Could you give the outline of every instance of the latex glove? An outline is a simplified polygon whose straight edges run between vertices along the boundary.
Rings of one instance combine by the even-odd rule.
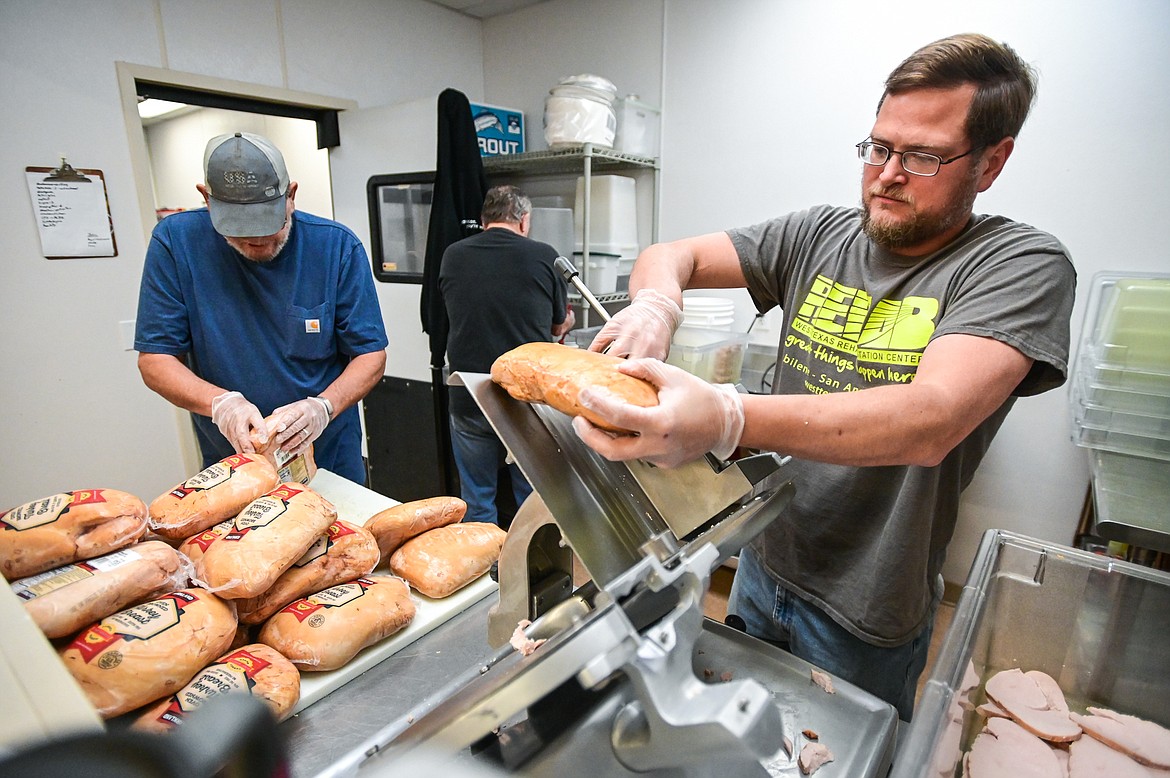
[[[310,397],[276,408],[271,417],[275,443],[291,456],[295,456],[306,450],[312,442],[319,438],[329,422],[329,412],[324,402],[316,397]]]
[[[658,387],[659,405],[652,407],[639,407],[624,401],[608,390],[600,387],[588,387],[579,392],[579,403],[619,427],[633,431],[636,435],[618,435],[600,429],[583,417],[576,417],[573,422],[574,429],[585,443],[610,461],[644,460],[663,467],[674,467],[698,458],[709,451],[722,461],[728,459],[736,449],[743,431],[745,419],[741,396],[732,384],[711,384],[681,369],[653,359],[638,359],[624,363],[617,368],[623,373],[647,380]]]
[[[618,357],[650,357],[661,360],[667,356],[672,338],[682,319],[682,310],[674,300],[656,290],[648,288],[638,291],[630,305],[615,314],[602,328],[588,348],[592,351],[602,351]]]
[[[211,406],[211,419],[229,442],[237,453],[250,453],[256,450],[253,437],[262,445],[267,442],[268,434],[264,419],[258,408],[237,391],[230,391],[213,398]]]

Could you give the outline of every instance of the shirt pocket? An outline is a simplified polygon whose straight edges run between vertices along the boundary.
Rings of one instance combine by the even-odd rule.
[[[285,322],[285,354],[288,359],[317,360],[331,357],[334,352],[334,311],[332,302],[327,302],[311,308],[294,305],[288,305]]]

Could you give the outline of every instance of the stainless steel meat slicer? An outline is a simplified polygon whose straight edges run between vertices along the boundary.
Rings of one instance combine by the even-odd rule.
[[[782,459],[771,453],[716,467],[704,459],[669,471],[638,462],[612,464],[580,442],[568,416],[548,407],[515,401],[484,374],[454,374],[451,382],[467,387],[538,494],[524,503],[514,519],[498,565],[500,600],[489,616],[489,643],[508,648],[474,688],[466,688],[405,731],[388,750],[422,744],[452,752],[470,747],[571,682],[584,694],[604,687],[619,674],[633,683],[634,697],[613,717],[612,748],[620,763],[637,772],[673,767],[720,757],[760,767],[784,742],[780,712],[765,689],[751,678],[710,685],[696,677],[690,662],[703,617],[701,604],[712,572],[779,514],[794,490],[781,475]],[[507,644],[524,621],[533,622],[525,637],[546,642],[527,657]],[[592,581],[573,591],[574,554]]]
[[[535,490],[513,520],[498,563],[499,600],[488,615],[489,642],[498,649],[472,680],[461,679],[438,691],[421,715],[390,724],[363,748],[359,775],[397,775],[404,765],[437,758],[460,775],[573,775],[736,776],[797,775],[793,746],[813,707],[827,730],[837,727],[871,738],[869,744],[839,743],[840,775],[877,776],[888,766],[893,727],[892,709],[847,686],[834,700],[811,685],[807,667],[793,656],[703,617],[702,604],[712,573],[783,512],[795,491],[780,456],[766,453],[727,463],[709,457],[669,471],[640,462],[613,463],[599,456],[576,437],[569,417],[549,407],[516,401],[484,374],[455,373],[450,383],[467,387]],[[590,580],[574,589],[574,557]]]

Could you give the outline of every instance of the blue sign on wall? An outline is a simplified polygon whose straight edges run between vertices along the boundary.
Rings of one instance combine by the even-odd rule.
[[[481,153],[484,157],[522,153],[525,149],[523,113],[517,110],[472,103],[470,107]]]

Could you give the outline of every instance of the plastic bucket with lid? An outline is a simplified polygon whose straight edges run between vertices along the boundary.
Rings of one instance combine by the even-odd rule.
[[[616,133],[617,117],[614,105],[616,97],[616,88],[608,79],[590,74],[583,74],[562,79],[550,92],[546,100],[543,120],[545,139],[552,150],[588,143],[608,148],[612,147]]]
[[[680,326],[707,329],[731,331],[735,316],[735,304],[733,300],[727,298],[692,296],[685,296],[683,302],[683,318]]]

